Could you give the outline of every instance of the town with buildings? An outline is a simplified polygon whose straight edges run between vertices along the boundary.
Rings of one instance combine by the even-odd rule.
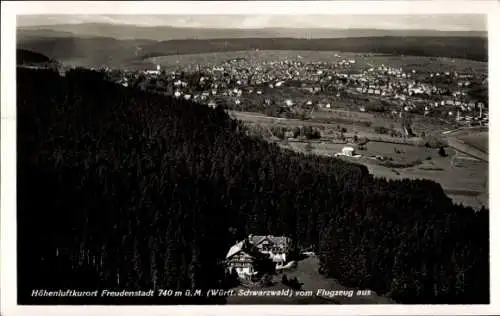
[[[408,116],[416,116],[456,128],[487,128],[489,119],[488,110],[488,98],[480,93],[487,90],[488,76],[476,72],[434,71],[382,64],[363,65],[354,57],[344,58],[336,53],[337,62],[304,61],[300,55],[279,60],[264,60],[248,58],[231,58],[220,63],[160,65],[134,70],[104,68],[105,72],[110,79],[124,87],[137,88],[186,100],[214,108],[220,105],[234,113],[248,113],[274,119],[267,129],[271,136],[268,140],[287,141],[300,143],[321,137],[321,143],[341,144],[329,156],[360,161],[376,161],[391,168],[395,176],[400,174],[393,168],[410,167],[421,163],[410,161],[412,156],[404,155],[399,164],[392,160],[391,154],[383,155],[364,150],[365,143],[370,140],[381,141],[374,138],[361,140],[356,134],[344,140],[345,128],[329,122],[327,129],[316,129],[301,123],[319,121],[311,113],[338,116],[342,113],[347,113],[349,124],[356,124],[356,117],[370,115],[403,121]],[[224,264],[227,273],[237,276],[239,282],[259,284],[266,275],[292,272],[300,263],[292,249],[292,241],[289,237],[266,235],[251,235],[237,242],[228,249]],[[399,139],[415,136],[411,127],[403,124],[402,132],[376,125],[374,131],[386,129],[383,142],[397,143]],[[279,138],[275,123],[295,119],[299,126],[284,128]],[[422,168],[437,170],[428,157]],[[395,157],[406,150],[394,148]],[[330,137],[332,128],[336,137]]]
[[[221,105],[231,117],[244,123],[246,134],[260,137],[283,148],[297,152],[336,158],[363,164],[376,176],[392,179],[421,178],[439,182],[446,190],[450,190],[455,201],[478,209],[487,204],[487,186],[483,175],[488,159],[487,149],[488,143],[487,133],[489,121],[488,78],[484,64],[471,61],[440,58],[430,60],[422,57],[380,56],[372,54],[326,52],[322,55],[316,52],[304,57],[298,52],[274,52],[255,51],[192,55],[187,57],[178,55],[154,57],[137,66],[117,68],[100,67],[108,79],[126,88],[143,90],[213,108]]]
[[[217,64],[189,65],[164,68],[160,65],[153,69],[138,71],[108,70],[114,80],[125,86],[134,85],[193,101],[213,107],[223,102],[230,109],[255,112],[265,111],[266,107],[274,106],[279,108],[279,113],[306,114],[313,110],[324,111],[343,109],[359,112],[383,112],[388,115],[399,116],[409,113],[436,118],[465,126],[488,126],[488,108],[487,99],[474,92],[488,84],[486,75],[476,73],[472,70],[466,73],[458,73],[452,70],[443,72],[415,70],[410,67],[396,67],[384,64],[360,66],[355,58],[343,58],[335,53],[337,61],[333,63],[321,62],[304,62],[300,57],[272,61],[247,58],[234,58]],[[362,100],[370,100],[369,105]]]
[[[353,14],[312,16],[233,14],[231,18],[215,13],[203,14],[92,16],[96,21],[82,15],[54,24],[60,17],[16,15],[16,72],[13,78],[16,86],[17,161],[19,183],[17,219],[18,269],[17,303],[24,305],[254,305],[387,304],[487,305],[491,302],[490,269],[489,121],[490,117],[488,33],[485,17],[478,14],[426,16],[421,20],[406,14],[360,15],[358,7]],[[33,295],[34,289],[109,290],[117,295],[91,296]]]

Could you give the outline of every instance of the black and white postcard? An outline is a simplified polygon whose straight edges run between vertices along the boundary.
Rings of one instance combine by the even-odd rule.
[[[475,10],[462,4],[437,5],[415,2],[223,2],[123,2],[10,4],[10,34],[2,17],[2,284],[2,315],[70,313],[81,305],[98,314],[131,314],[127,309],[141,306],[165,314],[175,313],[176,308],[192,309],[193,313],[244,313],[287,314],[410,313],[415,310],[423,314],[463,313],[465,306],[476,313],[495,314],[493,256],[494,174],[489,172],[489,134],[494,88],[492,49],[493,2],[481,2]],[[4,66],[4,41],[10,37],[9,60]],[[101,306],[115,306],[109,312]]]

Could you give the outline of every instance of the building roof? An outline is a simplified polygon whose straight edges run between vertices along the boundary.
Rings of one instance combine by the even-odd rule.
[[[252,244],[257,245],[264,241],[266,238],[270,241],[275,244],[283,244],[287,242],[289,242],[290,238],[282,236],[278,236],[266,235],[268,236],[262,235],[249,235],[249,240]]]
[[[226,260],[238,253],[242,251],[243,251],[247,254],[254,257],[258,257],[261,253],[256,249],[255,244],[251,243],[246,241],[248,240],[244,240],[237,243],[230,248],[226,256]]]
[[[291,240],[289,237],[280,236],[264,235],[249,235],[247,239],[249,243],[245,244],[245,240],[239,242],[232,246],[229,250],[225,258],[228,259],[241,251],[244,251],[252,256],[261,253],[255,247],[264,241],[264,240],[268,240],[274,244],[285,244]]]
[[[252,244],[257,245],[261,243],[266,237],[267,236],[257,235],[249,235],[249,240]]]
[[[241,241],[231,247],[228,252],[226,256],[226,259],[231,257],[242,250],[243,246],[243,241]]]

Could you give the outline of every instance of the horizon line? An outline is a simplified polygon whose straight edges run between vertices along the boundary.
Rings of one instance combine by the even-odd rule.
[[[486,17],[484,15],[472,14],[416,15],[403,14],[399,15],[369,15],[365,14],[353,15],[322,14],[298,15],[252,14],[238,15],[216,14],[168,14],[102,15],[84,15],[74,14],[36,15],[17,15],[17,24],[19,28],[74,26],[85,25],[99,25],[133,27],[151,29],[158,27],[184,28],[195,29],[290,29],[316,29],[321,30],[332,29],[347,30],[351,29],[394,30],[459,31],[473,31],[482,32],[487,31]]]
[[[65,23],[60,23],[24,25],[20,26],[16,25],[16,29],[41,28],[69,25],[103,25],[122,26],[154,29],[155,28],[193,29],[200,29],[223,30],[255,30],[278,29],[303,29],[326,30],[369,30],[392,31],[418,31],[441,32],[446,32],[457,33],[461,32],[488,33],[488,30],[448,30],[424,28],[394,28],[372,27],[328,27],[312,26],[306,27],[296,26],[278,26],[274,27],[270,26],[266,27],[231,27],[193,26],[185,25],[187,26],[164,25],[144,25],[129,23],[98,22],[97,22],[69,22]]]

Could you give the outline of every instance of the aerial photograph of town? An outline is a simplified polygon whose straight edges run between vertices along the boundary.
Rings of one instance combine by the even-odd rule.
[[[485,15],[425,16],[277,16],[59,15],[26,15],[17,17],[17,225],[18,303],[27,305],[330,304],[486,304],[490,303],[489,222],[489,160],[488,35]]]

